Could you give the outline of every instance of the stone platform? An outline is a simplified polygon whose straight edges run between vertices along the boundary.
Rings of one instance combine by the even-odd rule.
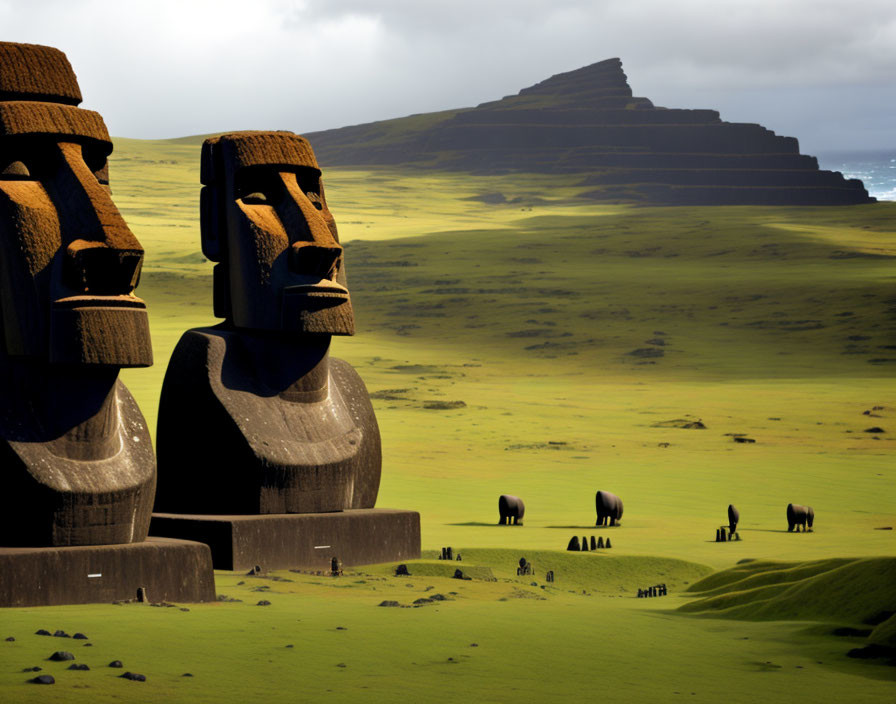
[[[258,565],[266,570],[296,568],[329,569],[334,555],[346,566],[415,559],[420,557],[420,516],[414,511],[387,509],[355,509],[330,513],[248,515],[198,515],[153,513],[150,531],[153,535],[173,537],[206,543],[210,547],[215,570],[248,570]]]
[[[23,607],[110,602],[137,598],[138,588],[144,588],[148,601],[195,602],[214,601],[216,597],[211,555],[208,546],[196,542],[150,537],[145,542],[113,545],[62,547],[0,547],[0,607]]]

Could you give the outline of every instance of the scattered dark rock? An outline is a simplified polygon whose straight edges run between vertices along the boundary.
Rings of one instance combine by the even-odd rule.
[[[50,660],[55,661],[67,661],[74,660],[75,656],[71,653],[66,651],[55,651],[49,658]]]
[[[757,441],[755,439],[743,436],[737,436],[733,438],[734,442],[744,444],[753,444]]]
[[[52,634],[48,631],[44,629],[40,629],[34,633],[37,635],[44,636],[51,636]]]
[[[420,605],[424,605],[433,603],[433,600],[428,598],[419,598],[413,602],[413,604],[418,606]]]
[[[128,671],[124,673],[119,677],[133,681],[137,681],[142,682],[146,681],[146,676],[142,674],[134,673]]]
[[[434,400],[423,400],[423,408],[429,410],[452,410],[466,407],[466,403],[461,400],[448,401]]]
[[[697,429],[707,429],[701,419],[694,420],[679,418],[664,421],[660,421],[652,424],[651,427],[662,428]]]
[[[478,643],[472,643],[471,642],[470,647],[478,647]]]
[[[344,663],[339,663],[335,666],[342,668],[346,668],[348,666]]]
[[[82,633],[78,632],[79,633],[75,633],[72,637],[73,639],[84,640],[88,640],[88,636]]]
[[[5,639],[8,642],[13,642],[16,640],[15,637],[10,636]]]
[[[266,606],[271,605],[271,602],[267,600],[261,600],[257,602],[258,607],[259,606]]]
[[[36,666],[32,667],[23,669],[23,672],[38,672],[42,670],[42,667]]]
[[[448,600],[447,597],[439,593],[435,594],[433,594],[430,598],[431,600],[436,601],[443,601]]]
[[[90,669],[88,665],[84,664],[79,664],[75,663],[75,664],[70,665],[68,669],[70,670],[89,671]]]
[[[383,600],[379,605],[379,606],[384,607],[399,607],[399,602],[392,600]]]
[[[885,431],[881,428],[877,426],[875,426],[864,430],[863,432],[877,434],[885,433]]]
[[[44,675],[40,675],[29,680],[30,683],[39,684],[55,684],[55,678],[51,675],[46,674]]]
[[[653,347],[648,348],[638,348],[626,353],[628,356],[632,356],[638,358],[659,358],[664,356],[664,350]]]
[[[180,675],[183,677],[191,677],[195,676],[191,673],[187,672]]]
[[[67,638],[72,637],[63,630],[56,630],[53,634],[54,637],[63,637]]]
[[[339,626],[335,628],[337,629],[335,630],[339,630],[343,631],[348,630],[347,628],[342,626]]]
[[[891,526],[885,526],[881,527],[875,527],[874,530],[893,530],[893,527]]]
[[[658,346],[666,346],[666,341],[661,338],[651,338],[653,339],[646,340],[644,344],[648,344]]]
[[[115,668],[122,668],[123,666],[123,662],[119,660],[115,660],[109,663],[108,667]]]
[[[86,643],[85,643],[83,647],[92,647],[93,645],[92,643],[88,642]]]

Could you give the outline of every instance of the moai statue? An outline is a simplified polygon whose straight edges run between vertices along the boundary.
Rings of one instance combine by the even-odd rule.
[[[156,511],[201,514],[277,514],[330,512],[374,507],[380,482],[381,450],[379,431],[367,390],[357,373],[346,362],[328,356],[331,336],[354,334],[354,320],[335,221],[327,205],[319,167],[308,141],[290,132],[238,132],[206,140],[202,149],[201,231],[203,253],[214,262],[214,313],[225,321],[216,326],[189,330],[182,336],[172,356],[161,392],[157,437],[160,472]]]
[[[152,357],[146,306],[135,294],[145,252],[111,200],[107,159],[113,148],[101,115],[77,107],[82,98],[75,75],[64,53],[49,47],[1,42],[0,47],[0,458],[0,545],[51,547],[140,543],[147,536],[156,480],[156,465],[146,423],[133,398],[118,378],[120,368],[150,366]]]
[[[590,548],[591,550],[595,550],[599,547],[603,548],[602,541],[600,545],[599,546],[594,535],[593,535],[591,536],[590,537]]]
[[[600,536],[597,541],[596,548],[601,549],[602,549],[606,546],[604,546],[604,541],[602,536]],[[609,538],[607,540],[609,543]]]
[[[581,549],[578,536],[573,536],[570,540],[567,547],[567,551],[581,551]]]
[[[738,509],[733,505],[729,504],[727,510],[729,525],[729,533],[733,536],[736,532],[740,517]]]

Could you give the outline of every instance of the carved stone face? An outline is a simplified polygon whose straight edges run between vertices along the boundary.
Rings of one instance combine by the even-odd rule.
[[[201,211],[203,253],[218,264],[215,268],[215,313],[238,328],[306,334],[353,335],[354,329],[353,313],[344,275],[343,254],[333,216],[327,206],[319,168],[308,141],[290,132],[238,132],[207,140],[203,145]]]
[[[0,325],[2,349],[7,355],[40,359],[54,363],[117,366],[147,366],[153,362],[145,304],[133,294],[142,266],[143,250],[109,197],[107,157],[113,148],[101,117],[97,113],[75,107],[81,98],[73,74],[63,54],[47,47],[0,43]],[[40,64],[43,73],[36,75],[28,71],[30,63]]]

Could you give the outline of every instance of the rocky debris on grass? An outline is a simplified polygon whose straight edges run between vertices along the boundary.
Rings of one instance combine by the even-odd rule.
[[[735,443],[748,444],[755,444],[756,440],[752,438],[744,436],[734,436],[733,439]]]
[[[187,672],[180,675],[183,677],[191,677],[195,676],[191,673]]]
[[[13,642],[16,640],[15,637],[10,636],[5,639],[7,643],[8,642]]]
[[[84,640],[88,640],[88,636],[82,633],[78,632],[72,636],[73,639]]]
[[[241,599],[233,598],[223,594],[219,594],[217,597],[217,601],[222,602],[226,602],[231,603],[240,602],[244,601]]]
[[[414,606],[420,606],[428,604],[434,603],[432,599],[423,597],[416,599],[413,603]]]
[[[69,666],[68,670],[88,671],[90,670],[89,666],[85,664],[78,664],[76,663]]]
[[[647,348],[637,348],[625,354],[628,356],[645,359],[664,357],[665,352],[663,349],[659,349],[655,347],[651,347]]]
[[[93,645],[92,643],[88,642],[86,643],[84,643],[83,647],[92,647]]]
[[[32,667],[28,667],[23,669],[23,672],[37,672],[42,671],[42,667],[36,666]]]
[[[67,638],[71,637],[70,635],[63,630],[56,630],[53,634],[54,637],[62,637]]]
[[[661,338],[651,338],[653,339],[646,340],[645,343],[646,344],[658,346],[666,346],[666,341]]]
[[[124,666],[123,665],[122,661],[118,660],[113,660],[113,661],[109,663],[108,667],[115,668],[121,668]]]
[[[55,678],[51,675],[46,674],[44,675],[40,675],[27,681],[35,684],[55,684]]]
[[[873,426],[875,427],[868,428],[863,431],[863,432],[867,433],[876,434],[880,434],[885,433],[885,430],[878,426]]]
[[[399,602],[392,600],[384,600],[377,606],[384,607],[398,607],[400,606]]]
[[[267,600],[259,600],[256,605],[261,606],[266,606],[271,605],[271,602]]]
[[[44,629],[40,629],[34,633],[37,635],[44,636],[51,636],[52,634],[48,631]]]
[[[66,651],[55,651],[49,658],[49,660],[56,661],[67,661],[74,660],[75,656],[71,653]]]
[[[431,595],[429,598],[433,601],[445,601],[449,600],[447,597],[439,593],[438,593]]]
[[[340,631],[344,631],[348,630],[347,627],[342,626],[338,626],[337,625],[336,630]]]
[[[655,422],[650,427],[661,428],[697,429],[706,429],[707,426],[699,419],[694,420],[686,418],[678,418],[669,420]]]
[[[128,671],[124,673],[119,677],[133,681],[143,682],[147,680],[145,675]]]
[[[424,400],[422,405],[423,409],[430,410],[452,410],[466,407],[466,403],[461,400],[446,401],[438,400]]]

